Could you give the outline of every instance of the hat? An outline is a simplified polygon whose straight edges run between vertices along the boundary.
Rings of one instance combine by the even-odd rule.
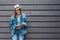
[[[14,9],[17,10],[21,8],[19,4],[15,4],[17,5],[14,5]]]

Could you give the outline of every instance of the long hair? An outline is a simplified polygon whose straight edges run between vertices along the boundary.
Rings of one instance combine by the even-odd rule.
[[[16,16],[17,15],[16,10],[14,10],[14,14],[12,15]],[[20,10],[20,15],[21,13],[21,8],[17,9]]]

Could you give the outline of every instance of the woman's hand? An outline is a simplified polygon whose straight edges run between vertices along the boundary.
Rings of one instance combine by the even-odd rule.
[[[15,29],[20,29],[20,25],[15,25]]]
[[[22,22],[22,26],[26,26],[26,23],[24,22]]]
[[[23,28],[25,25],[26,24],[22,24]]]

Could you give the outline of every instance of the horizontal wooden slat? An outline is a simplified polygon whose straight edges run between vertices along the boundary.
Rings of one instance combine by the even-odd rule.
[[[60,28],[27,28],[28,30],[28,32],[33,32],[31,33],[35,32],[38,33],[43,32],[60,32],[59,29],[60,31]]]
[[[28,40],[60,40],[60,39],[25,39]]]
[[[27,40],[60,40],[60,39],[24,39]]]
[[[60,11],[21,11],[27,15],[60,15]],[[12,15],[14,12],[15,11],[0,11],[0,15]]]
[[[24,4],[59,4],[60,2],[60,0],[0,0],[0,4],[17,4],[15,3]]]
[[[60,38],[60,34],[27,34],[25,38]],[[0,38],[11,38],[11,35],[9,34],[0,34]]]
[[[24,39],[27,40],[60,40],[60,39]],[[1,40],[12,40],[10,39],[0,39]]]
[[[11,34],[0,34],[0,38],[11,38]]]
[[[60,34],[29,34],[25,37],[30,38],[60,38]]]
[[[1,40],[12,40],[10,39],[0,39]]]
[[[27,17],[27,21],[60,21],[60,17]],[[0,21],[10,21],[10,17],[0,17]]]
[[[28,26],[31,27],[60,27],[60,22],[28,22]],[[0,27],[6,27],[7,26],[8,28],[9,24],[8,22],[0,22]]]
[[[52,33],[56,32],[60,32],[60,28],[27,28],[29,34],[30,33],[35,33],[46,32],[54,32]],[[0,28],[0,34],[2,31],[3,35],[5,31],[5,33],[10,33],[10,31],[11,33],[10,28]]]
[[[37,5],[39,6],[35,5],[31,6],[32,5],[28,6],[24,6],[26,5],[20,7],[22,7],[22,10],[35,10],[33,9],[37,10],[41,10],[45,9],[43,10],[48,9],[56,9],[54,10],[59,9],[60,9],[60,5]],[[0,10],[15,10],[13,9],[14,5],[12,6],[0,6]]]

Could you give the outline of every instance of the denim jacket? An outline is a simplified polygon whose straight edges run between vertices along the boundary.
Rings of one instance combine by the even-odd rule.
[[[14,34],[14,30],[15,32],[14,28],[14,24],[17,24],[18,20],[17,22],[17,17],[12,15],[10,19],[10,23],[11,35],[12,37]],[[22,13],[20,14],[20,18],[21,30],[23,29],[26,30],[26,27],[23,27],[22,26],[22,22],[26,23],[26,26],[28,25],[27,21],[26,14]]]

